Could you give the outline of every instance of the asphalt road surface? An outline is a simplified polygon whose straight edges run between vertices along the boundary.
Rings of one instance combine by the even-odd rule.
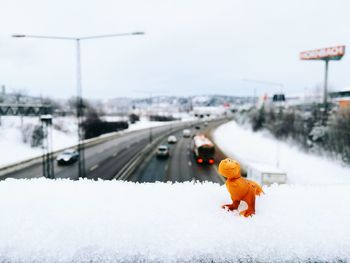
[[[190,147],[192,138],[184,138],[182,135],[182,130],[171,134],[177,137],[177,144],[167,144],[167,138],[162,141],[159,145],[164,144],[170,146],[170,157],[166,159],[160,159],[155,156],[155,149],[153,152],[134,173],[132,177],[129,178],[129,181],[138,182],[174,182],[197,181],[203,182],[206,181],[222,184],[225,182],[223,178],[217,174],[217,163],[220,161],[217,155],[215,158],[216,163],[214,165],[202,164],[197,164],[193,153]],[[207,133],[212,129],[218,126],[222,122],[211,122],[206,128],[202,123],[199,130],[192,128],[192,134],[197,133]]]
[[[85,149],[86,177],[90,179],[99,179],[111,180],[131,158],[149,144],[150,140],[150,129],[146,129],[123,134],[119,137]],[[1,179],[12,178],[33,178],[42,177],[42,163],[37,163],[24,169],[1,176]],[[74,180],[78,179],[78,167],[77,163],[72,164],[72,165],[58,166],[55,161],[54,169],[55,173],[55,178],[68,178]],[[165,126],[152,128],[153,139],[173,129],[174,130],[178,127],[183,128],[185,124],[174,124],[171,126],[167,125]]]

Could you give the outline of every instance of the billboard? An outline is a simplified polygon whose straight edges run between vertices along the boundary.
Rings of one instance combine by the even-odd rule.
[[[300,59],[303,60],[340,60],[343,56],[345,53],[345,46],[343,45],[339,46],[324,48],[314,50],[306,51],[300,53]]]

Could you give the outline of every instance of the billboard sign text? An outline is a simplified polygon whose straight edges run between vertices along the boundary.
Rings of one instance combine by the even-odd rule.
[[[306,51],[300,53],[300,59],[303,60],[340,60],[343,56],[345,53],[345,46],[343,45],[339,46],[324,48],[314,50]]]

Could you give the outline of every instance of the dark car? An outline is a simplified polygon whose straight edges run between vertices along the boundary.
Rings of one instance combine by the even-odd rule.
[[[75,150],[71,149],[68,149],[59,154],[56,159],[58,165],[71,164],[77,161],[79,157],[79,153]]]

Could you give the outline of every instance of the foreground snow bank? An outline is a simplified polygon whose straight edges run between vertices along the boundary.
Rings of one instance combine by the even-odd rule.
[[[288,182],[295,184],[321,184],[344,183],[350,183],[350,168],[342,166],[340,162],[311,154],[303,152],[294,145],[289,144],[275,140],[270,134],[262,132],[254,132],[239,126],[236,122],[232,121],[217,128],[214,133],[214,138],[215,142],[224,152],[228,157],[236,158],[241,162],[245,164],[254,163],[263,163],[271,165],[276,165],[277,159],[281,169],[287,172]]]
[[[231,262],[244,261],[300,261],[312,260],[323,261],[350,260],[350,222],[349,199],[350,185],[316,186],[274,186],[264,189],[266,194],[257,199],[257,214],[252,218],[243,218],[236,213],[223,211],[219,206],[230,201],[225,187],[210,183],[157,184],[138,184],[116,181],[80,181],[58,180],[52,181],[44,179],[22,180],[8,179],[0,183],[0,209],[2,213],[0,223],[0,262],[94,262],[185,261],[218,262],[227,260]]]

